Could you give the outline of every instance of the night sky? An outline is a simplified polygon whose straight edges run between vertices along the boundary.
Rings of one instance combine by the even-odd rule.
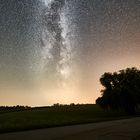
[[[111,72],[130,67],[135,67],[140,68],[140,6],[140,0],[1,0],[0,3],[0,91],[0,105],[29,105],[34,106],[47,105],[51,105],[55,103],[94,103],[96,98],[101,95],[100,94],[101,87],[99,81],[100,76],[105,72]]]

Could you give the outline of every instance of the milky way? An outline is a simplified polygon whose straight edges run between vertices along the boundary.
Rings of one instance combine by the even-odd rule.
[[[20,104],[41,105],[52,104],[56,102],[68,103],[71,102],[94,102],[96,98],[100,95],[101,88],[99,83],[99,79],[102,74],[107,71],[114,71],[128,67],[134,66],[140,68],[139,59],[140,61],[140,39],[139,41],[140,33],[140,0],[59,0],[1,0],[0,3],[0,78],[1,88],[6,87],[10,91],[13,86],[15,90],[19,86],[23,89],[29,88],[34,89],[37,93],[30,91],[26,94],[23,92],[7,93],[5,94],[1,89],[0,96],[3,104]],[[18,102],[14,101],[15,97],[19,98]],[[28,102],[22,99],[28,97]],[[9,99],[8,96],[13,98]],[[31,98],[35,101],[29,99]]]

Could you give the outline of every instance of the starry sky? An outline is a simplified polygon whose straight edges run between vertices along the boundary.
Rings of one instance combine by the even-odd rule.
[[[0,105],[29,105],[33,106],[50,105],[57,103],[68,104],[73,102],[76,103],[95,103],[95,99],[100,95],[100,91],[102,88],[99,82],[100,76],[105,72],[111,72],[130,67],[135,67],[140,68],[140,17],[140,0],[58,0],[1,0],[0,3]]]

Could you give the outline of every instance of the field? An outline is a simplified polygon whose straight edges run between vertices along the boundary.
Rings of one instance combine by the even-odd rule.
[[[0,133],[1,133],[26,130],[43,128],[54,127],[59,126],[70,125],[86,123],[97,122],[111,120],[125,118],[127,117],[128,118],[123,112],[118,112],[106,111],[102,110],[99,106],[91,104],[87,105],[75,105],[67,106],[69,105],[61,106],[45,107],[35,108],[27,109],[29,110],[18,111],[10,112],[12,111],[6,112],[0,112]]]

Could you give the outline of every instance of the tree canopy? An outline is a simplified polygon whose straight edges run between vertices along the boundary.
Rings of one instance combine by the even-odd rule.
[[[137,108],[140,103],[140,70],[137,70],[139,69],[132,67],[134,68],[128,68],[124,70],[121,70],[117,72],[111,73],[105,73],[101,76],[100,81],[104,88],[101,92],[102,92],[102,96],[98,98],[97,97],[96,103],[100,105],[102,108],[107,109],[125,110],[126,112],[131,114],[135,112]]]

